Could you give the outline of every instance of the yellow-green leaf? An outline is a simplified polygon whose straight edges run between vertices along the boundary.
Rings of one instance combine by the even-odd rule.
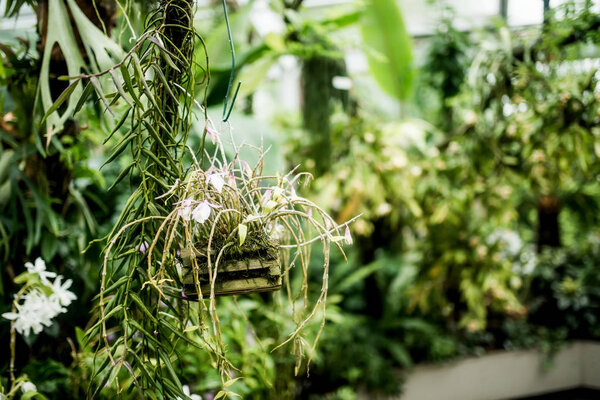
[[[238,225],[238,232],[240,247],[245,242],[247,234],[247,225],[246,225],[242,223]]]

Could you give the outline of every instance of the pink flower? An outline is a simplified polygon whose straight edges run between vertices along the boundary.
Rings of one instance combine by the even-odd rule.
[[[346,226],[344,239],[345,243],[349,245],[353,244],[353,240],[348,226]]]
[[[148,242],[147,241],[143,241],[143,242],[135,247],[135,249],[143,254],[146,252],[149,246]]]
[[[207,124],[206,127],[206,131],[211,140],[212,144],[215,144],[219,137],[219,133]]]
[[[251,178],[253,174],[252,169],[251,169],[249,164],[245,161],[243,161],[243,165],[247,176]]]
[[[231,173],[228,177],[228,184],[233,187],[236,187],[236,180],[235,176],[233,172],[231,172]]]
[[[264,194],[262,200],[263,205],[267,203],[271,198],[272,194],[272,190],[271,189],[267,189]]]

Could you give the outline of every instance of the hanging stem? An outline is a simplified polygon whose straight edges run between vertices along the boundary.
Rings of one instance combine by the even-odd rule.
[[[241,81],[238,83],[231,102],[229,109],[227,109],[230,92],[232,86],[236,63],[235,52],[229,20],[227,11],[226,0],[222,0],[223,9],[224,11],[225,21],[228,33],[228,37],[231,51],[232,59],[232,63],[230,75],[227,89],[225,97],[222,118],[223,123],[227,121],[231,113],[241,85]]]

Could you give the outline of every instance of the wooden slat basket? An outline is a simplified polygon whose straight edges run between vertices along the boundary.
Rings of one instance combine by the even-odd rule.
[[[222,262],[218,269],[214,288],[215,296],[235,295],[262,292],[275,291],[281,289],[282,281],[281,265],[278,258],[250,258],[241,260],[229,260]],[[194,280],[192,257],[192,252],[184,249],[181,253],[182,265],[182,279],[184,287],[184,292],[188,299],[197,300],[199,297]],[[198,278],[203,298],[209,298],[211,289],[206,258],[201,256],[196,256],[199,271]]]

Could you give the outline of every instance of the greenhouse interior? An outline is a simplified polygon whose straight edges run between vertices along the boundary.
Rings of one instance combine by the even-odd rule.
[[[559,400],[600,400],[600,0],[0,0],[0,400],[59,399],[217,400],[222,399],[331,400]]]

